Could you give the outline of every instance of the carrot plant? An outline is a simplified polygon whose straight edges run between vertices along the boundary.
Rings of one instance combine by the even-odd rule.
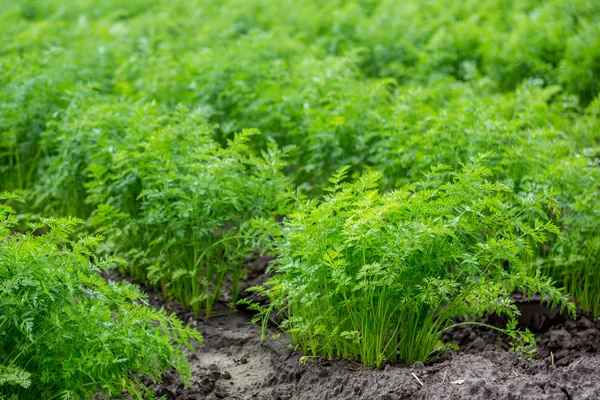
[[[527,262],[533,255],[533,246],[561,233],[545,216],[550,199],[518,197],[506,185],[485,180],[492,172],[482,164],[482,155],[456,173],[443,166],[436,167],[421,181],[409,184],[395,191],[381,193],[376,189],[382,176],[377,172],[366,173],[353,183],[342,183],[348,170],[343,168],[331,178],[331,185],[323,202],[303,201],[285,222],[283,237],[277,245],[280,256],[274,269],[276,275],[263,290],[271,299],[272,306],[284,312],[283,328],[291,334],[294,344],[310,355],[360,360],[364,365],[381,367],[385,363],[400,360],[408,362],[427,361],[446,345],[440,339],[442,333],[452,328],[456,317],[471,319],[490,311],[514,319],[519,313],[509,296],[517,289],[529,296],[540,292],[545,302],[574,314],[574,306],[553,284],[552,280],[528,269]],[[504,331],[514,337],[520,347],[533,339],[527,332],[516,332],[512,322]],[[527,217],[535,218],[535,224],[527,223]]]
[[[101,237],[85,237],[70,239],[73,229],[82,222],[74,218],[45,219],[38,223],[28,224],[29,228],[24,234],[13,229],[16,223],[13,209],[5,203],[7,199],[18,200],[16,196],[5,193],[0,196],[0,275],[0,398],[84,399],[96,396],[119,397],[126,393],[138,399],[152,397],[152,392],[145,388],[143,377],[147,377],[156,382],[160,381],[162,373],[172,367],[176,368],[185,382],[189,382],[190,372],[183,351],[186,346],[193,352],[192,341],[202,342],[201,334],[189,327],[185,327],[175,316],[148,307],[146,299],[136,286],[126,283],[106,282],[99,274],[119,259],[97,259],[94,254]]]
[[[260,140],[261,136],[256,130],[246,130],[238,134],[223,147],[213,137],[214,127],[206,122],[206,112],[181,106],[171,109],[152,102],[121,101],[114,103],[88,89],[80,93],[62,119],[48,123],[44,151],[53,155],[43,160],[39,181],[30,190],[37,204],[47,212],[60,215],[71,214],[89,218],[89,226],[109,238],[102,250],[125,255],[131,264],[122,270],[142,281],[150,281],[163,289],[166,295],[174,298],[200,312],[210,315],[212,304],[221,297],[223,286],[228,298],[235,304],[239,294],[239,280],[245,276],[244,259],[247,254],[270,246],[270,237],[279,229],[274,219],[286,213],[286,204],[278,201],[279,194],[287,190],[290,181],[283,175],[285,153],[271,140],[260,155],[248,145],[253,140]]]
[[[93,218],[99,229],[109,230],[116,243],[115,248],[125,250],[136,262],[128,272],[141,279],[147,278],[162,287],[166,294],[177,299],[197,312],[201,311],[210,316],[213,303],[220,298],[224,286],[234,305],[239,295],[239,281],[245,276],[244,257],[250,252],[270,247],[271,238],[279,229],[275,218],[286,213],[286,204],[278,201],[281,193],[287,189],[289,182],[280,171],[284,165],[281,152],[273,142],[259,158],[247,146],[249,140],[257,135],[256,131],[242,131],[224,148],[211,142],[204,146],[196,144],[197,137],[186,131],[184,135],[172,134],[166,130],[151,139],[131,142],[139,151],[128,149],[117,156],[115,165],[95,164],[89,166],[94,178],[88,185],[90,193],[89,200],[99,207]],[[133,211],[124,207],[127,203],[132,205]]]

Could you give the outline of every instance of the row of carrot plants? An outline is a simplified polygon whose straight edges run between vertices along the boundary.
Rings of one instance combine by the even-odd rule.
[[[146,385],[150,382],[160,382],[162,374],[170,368],[176,368],[185,383],[189,383],[191,373],[187,363],[185,349],[194,352],[193,342],[202,343],[202,337],[196,330],[183,324],[176,316],[149,307],[147,299],[135,285],[106,281],[99,274],[125,261],[112,257],[98,257],[95,252],[103,239],[99,236],[75,236],[74,231],[84,222],[75,218],[47,218],[21,227],[15,209],[7,203],[18,204],[20,198],[13,194],[0,192],[0,399],[71,399],[114,398],[128,394],[138,399],[153,398],[153,391]]]

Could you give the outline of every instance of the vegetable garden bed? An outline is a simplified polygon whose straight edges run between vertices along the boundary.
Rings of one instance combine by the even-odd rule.
[[[523,398],[600,398],[596,381],[600,334],[600,2],[588,0],[302,0],[101,0],[12,0],[0,3],[0,400],[109,398],[124,395],[150,399],[153,392],[168,398]],[[119,280],[126,276],[145,286],[153,305],[175,311],[179,317],[148,309],[145,296],[132,286],[106,283],[99,271]]]
[[[537,352],[533,358],[509,351],[505,337],[492,330],[475,327],[463,327],[452,330],[444,337],[460,346],[460,351],[448,351],[433,363],[406,365],[388,365],[381,370],[363,367],[359,364],[347,361],[306,358],[300,352],[290,349],[288,339],[275,329],[269,329],[267,341],[260,342],[260,328],[249,322],[253,315],[245,311],[232,312],[223,302],[216,307],[217,316],[207,320],[196,315],[175,302],[165,300],[161,294],[145,286],[153,307],[163,307],[203,333],[206,343],[197,347],[196,354],[188,357],[192,372],[192,385],[186,389],[177,374],[171,372],[166,375],[162,384],[151,386],[156,394],[171,399],[265,399],[281,400],[292,399],[371,399],[375,400],[444,398],[448,399],[485,398],[490,400],[503,399],[594,399],[600,397],[600,381],[596,378],[600,372],[600,321],[583,312],[576,321],[557,318],[548,320],[541,331],[536,332]],[[117,280],[124,279],[119,274],[113,273],[107,278]],[[539,315],[547,315],[539,309]],[[531,327],[539,326],[535,321]]]

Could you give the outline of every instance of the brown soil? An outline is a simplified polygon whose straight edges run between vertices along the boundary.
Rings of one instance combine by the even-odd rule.
[[[193,375],[191,386],[186,390],[176,373],[170,372],[165,375],[162,383],[154,386],[155,393],[168,399],[386,399],[567,399],[600,399],[600,323],[585,315],[573,322],[552,312],[525,322],[539,331],[536,335],[538,350],[534,358],[506,351],[507,345],[503,337],[490,330],[470,327],[457,328],[444,337],[460,345],[460,352],[447,352],[438,361],[428,365],[423,364],[386,366],[383,370],[369,369],[348,361],[309,359],[302,363],[300,354],[290,349],[287,337],[274,329],[269,330],[267,339],[261,344],[259,327],[250,323],[250,315],[242,311],[231,311],[221,303],[217,307],[217,316],[206,321],[173,302],[164,300],[161,295],[146,288],[151,304],[177,314],[182,320],[195,327],[203,334],[205,341],[189,359]],[[532,309],[534,315],[545,314]],[[112,273],[112,279],[122,279]]]

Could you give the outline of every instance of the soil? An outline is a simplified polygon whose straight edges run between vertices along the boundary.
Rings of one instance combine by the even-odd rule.
[[[574,322],[552,310],[545,309],[535,302],[519,301],[524,315],[523,323],[536,333],[537,352],[533,359],[521,354],[510,352],[505,338],[492,330],[469,326],[453,329],[444,338],[457,344],[461,350],[446,352],[436,361],[428,365],[417,363],[411,365],[388,365],[382,370],[364,368],[353,362],[307,358],[292,350],[285,335],[274,329],[269,329],[266,341],[260,342],[260,327],[250,323],[251,314],[241,310],[232,311],[222,303],[217,304],[215,317],[205,320],[148,288],[141,287],[148,293],[151,304],[177,314],[179,318],[198,329],[204,335],[205,343],[196,347],[196,354],[188,355],[192,371],[191,387],[185,388],[177,374],[172,370],[163,377],[163,382],[153,386],[155,393],[168,399],[271,399],[276,400],[299,399],[368,399],[376,400],[409,399],[566,399],[600,399],[600,322],[583,313]],[[124,279],[116,274],[110,275],[113,280]],[[488,322],[494,322],[494,317],[488,317]]]

